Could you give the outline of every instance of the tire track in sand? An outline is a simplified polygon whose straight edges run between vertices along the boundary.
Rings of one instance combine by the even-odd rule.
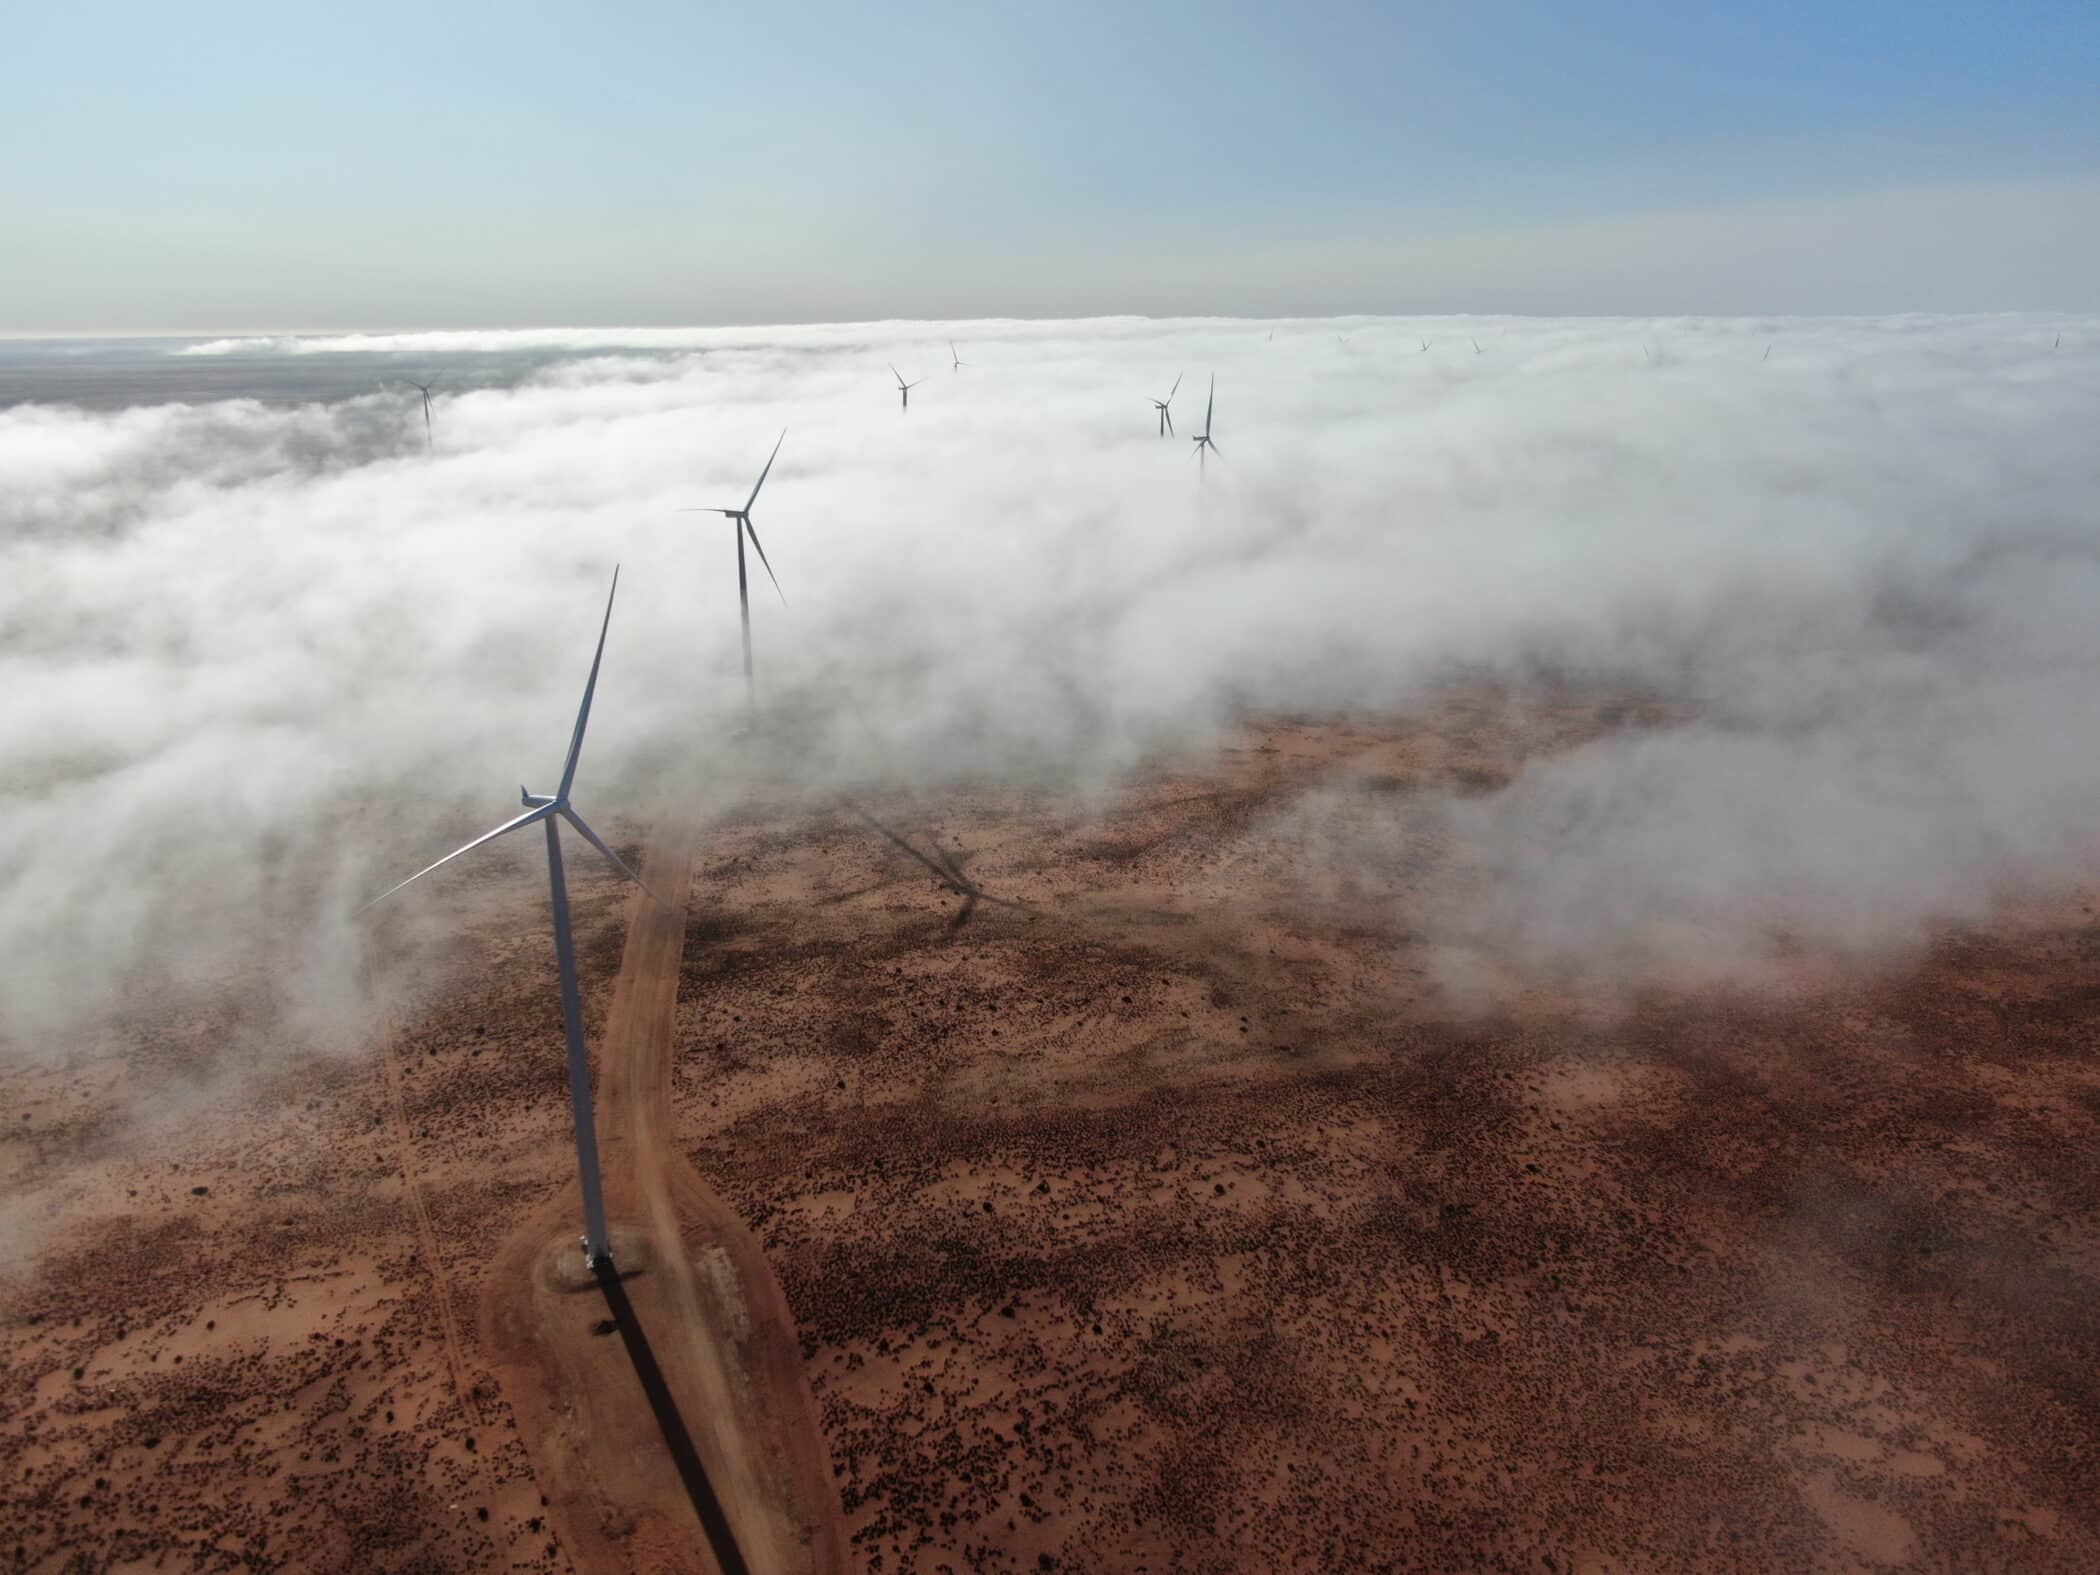
[[[381,1058],[389,1093],[390,1117],[395,1136],[406,1193],[413,1213],[424,1259],[428,1266],[448,1363],[462,1415],[469,1427],[481,1427],[481,1418],[467,1376],[456,1315],[451,1301],[450,1288],[433,1225],[422,1192],[420,1173],[415,1158],[412,1132],[407,1119],[403,1084],[391,1034],[382,1043]]]

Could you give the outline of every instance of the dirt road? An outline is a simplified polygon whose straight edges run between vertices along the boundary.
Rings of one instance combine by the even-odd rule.
[[[623,960],[601,1039],[597,1111],[616,1271],[595,1278],[584,1272],[578,1247],[580,1200],[573,1184],[515,1234],[501,1252],[483,1302],[483,1333],[567,1548],[582,1568],[784,1572],[846,1568],[837,1496],[787,1305],[757,1243],[678,1151],[671,1129],[669,1094],[687,891],[694,860],[693,842],[673,835],[653,845],[641,868],[662,904],[635,893]]]

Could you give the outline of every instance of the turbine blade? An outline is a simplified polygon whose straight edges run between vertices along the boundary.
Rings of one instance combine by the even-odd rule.
[[[1175,394],[1178,390],[1179,382],[1182,380],[1185,373],[1178,373],[1175,381],[1165,402],[1170,403]]]
[[[900,373],[899,373],[892,363],[888,365],[894,376],[901,386],[909,386],[905,385]]]
[[[785,428],[782,433],[759,478],[747,503],[744,513],[748,515],[749,510],[753,506],[781,446],[784,441]]]
[[[1170,412],[1164,409],[1162,411],[1162,417],[1169,435],[1175,435]]]
[[[542,819],[555,811],[553,805],[541,805],[487,832],[386,890],[355,911],[361,915],[403,888],[467,853],[510,832]]]
[[[599,639],[576,722],[559,787],[555,799],[565,801],[570,791],[578,763],[602,659],[602,655],[617,587],[618,569],[616,565]]]
[[[586,822],[569,807],[563,806],[560,812],[565,820],[611,863],[617,869],[661,906],[671,906],[622,861]]]
[[[1213,373],[1210,383],[1210,390],[1206,408],[1205,432],[1208,433],[1212,424],[1212,415],[1214,408],[1215,378]]]
[[[786,605],[784,595],[766,557],[764,550],[747,515],[743,520],[743,529],[748,535],[776,589],[784,606]]]

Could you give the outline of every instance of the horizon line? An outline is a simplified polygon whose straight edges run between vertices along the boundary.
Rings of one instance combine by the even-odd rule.
[[[1724,322],[1780,320],[1815,322],[1867,320],[1974,318],[2041,318],[2056,320],[2100,316],[2096,309],[2022,307],[1937,310],[1847,311],[1843,312],[1662,310],[1653,312],[1393,311],[1258,314],[1225,312],[1170,314],[1127,312],[1062,316],[1020,314],[968,317],[826,318],[638,323],[546,322],[399,326],[103,329],[0,329],[0,343],[150,340],[396,338],[438,334],[575,333],[604,334],[823,328],[926,327],[992,323],[1025,323],[1204,322],[1257,324],[1461,320],[1626,322],[1676,318]]]

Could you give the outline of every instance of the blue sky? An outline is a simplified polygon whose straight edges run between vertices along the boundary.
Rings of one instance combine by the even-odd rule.
[[[359,6],[81,4],[18,14],[0,65],[0,331],[700,322],[1107,312],[2071,310],[2100,304],[2100,4],[1769,3],[1714,8],[1633,1],[1263,6],[1228,4]]]

